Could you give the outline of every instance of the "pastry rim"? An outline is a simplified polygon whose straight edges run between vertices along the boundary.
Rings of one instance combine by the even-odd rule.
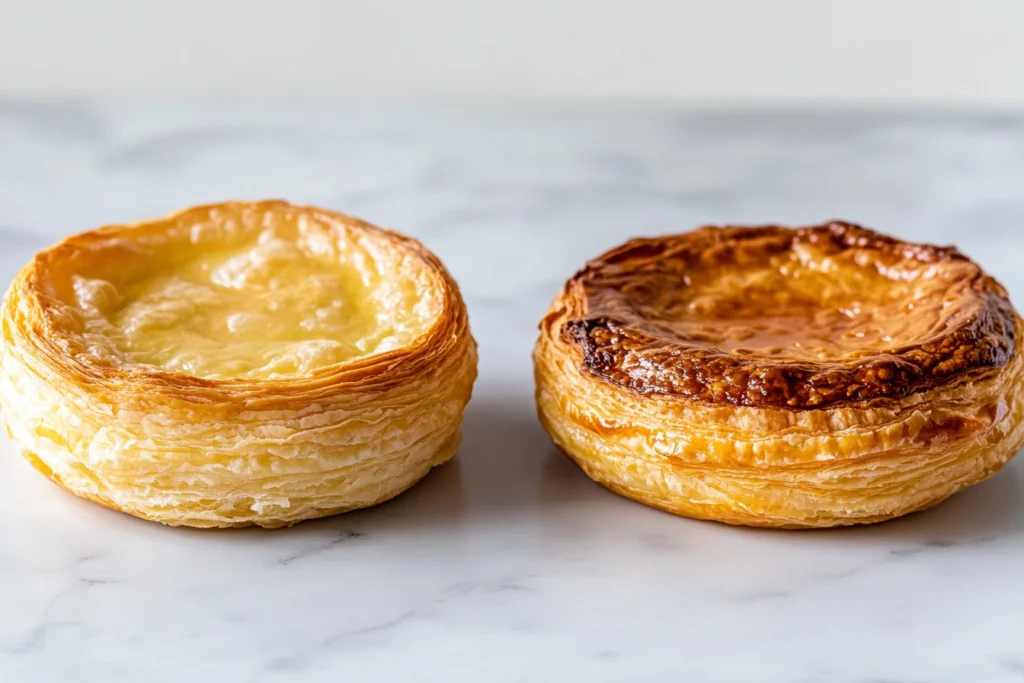
[[[415,363],[421,355],[428,355],[432,339],[444,331],[446,319],[452,315],[451,291],[457,288],[443,264],[418,240],[343,213],[308,205],[293,204],[283,200],[244,201],[236,200],[192,206],[157,218],[128,223],[108,225],[73,235],[37,253],[13,279],[19,284],[18,301],[23,306],[27,304],[35,310],[19,314],[20,318],[43,326],[32,331],[37,343],[48,347],[52,353],[35,354],[55,372],[84,381],[115,385],[125,380],[148,391],[159,391],[174,399],[186,399],[195,391],[206,404],[214,391],[220,400],[244,390],[268,393],[282,400],[340,382],[361,380],[377,374],[392,374],[395,363]],[[161,227],[192,219],[199,223],[213,211],[250,211],[259,213],[283,208],[306,217],[314,217],[371,235],[392,247],[402,249],[419,259],[443,294],[442,307],[419,335],[401,346],[317,367],[305,374],[258,378],[237,377],[209,378],[168,370],[152,364],[113,364],[84,362],[88,354],[66,352],[68,346],[81,343],[75,333],[57,320],[56,309],[46,291],[48,275],[55,264],[59,265],[64,254],[112,238],[132,240],[130,232],[141,228],[159,231]],[[10,323],[4,315],[4,325]]]
[[[795,229],[778,225],[751,226],[705,226],[683,234],[634,239],[595,258],[568,280],[557,304],[544,321],[559,326],[554,332],[564,342],[578,350],[581,370],[596,379],[637,395],[696,401],[707,404],[789,409],[816,409],[872,400],[899,400],[918,392],[978,377],[1007,364],[1015,354],[1017,317],[1004,287],[956,248],[902,241],[845,221],[834,221]],[[961,262],[972,266],[969,291],[980,304],[977,312],[943,335],[938,343],[914,343],[893,354],[874,354],[843,363],[769,362],[714,350],[680,346],[651,336],[615,319],[594,300],[603,280],[623,276],[623,268],[636,267],[661,259],[724,244],[748,247],[757,239],[789,237],[788,248],[802,241],[814,243],[829,239],[840,251],[852,248],[873,250],[925,263]],[[645,349],[660,345],[654,352],[670,371],[642,377],[623,371],[620,365],[627,343]],[[669,378],[681,371],[689,379],[683,387]]]

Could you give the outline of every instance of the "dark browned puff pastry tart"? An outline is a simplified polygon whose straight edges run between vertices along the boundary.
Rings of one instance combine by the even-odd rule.
[[[620,494],[677,514],[738,524],[779,527],[823,527],[882,521],[931,506],[998,471],[1024,443],[1024,361],[1021,354],[1022,324],[1003,287],[955,248],[903,242],[848,223],[836,222],[813,227],[706,227],[680,235],[633,240],[597,258],[569,280],[543,320],[535,354],[537,411],[554,441],[594,479]]]

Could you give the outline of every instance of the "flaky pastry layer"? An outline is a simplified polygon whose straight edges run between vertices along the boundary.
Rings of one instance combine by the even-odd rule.
[[[1024,326],[999,285],[955,250],[907,244],[844,223],[797,231],[780,228],[707,228],[683,236],[634,241],[597,259],[569,281],[544,318],[534,354],[537,406],[541,421],[554,440],[591,478],[624,495],[680,515],[739,524],[790,528],[823,527],[882,521],[930,506],[999,470],[1024,445]]]
[[[453,455],[459,441],[459,425],[476,376],[476,349],[459,289],[439,260],[417,241],[337,213],[279,202],[234,202],[191,209],[160,220],[104,228],[72,237],[40,253],[18,273],[4,300],[0,396],[7,432],[32,465],[72,493],[115,509],[166,524],[211,527],[258,525],[276,527],[379,503],[400,493]]]

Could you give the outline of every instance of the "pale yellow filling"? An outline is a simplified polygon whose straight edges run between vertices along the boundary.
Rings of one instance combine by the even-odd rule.
[[[116,286],[105,280],[80,277],[74,283],[79,306],[86,316],[86,335],[128,363],[148,365],[210,379],[248,378],[255,379],[303,375],[325,366],[397,348],[424,332],[436,302],[418,296],[419,282],[398,272],[387,272],[364,253],[343,263],[336,253],[319,253],[268,233],[241,248],[191,254],[164,269],[156,269],[148,277]]]

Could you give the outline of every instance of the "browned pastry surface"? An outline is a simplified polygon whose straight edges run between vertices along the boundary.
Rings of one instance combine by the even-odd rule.
[[[1005,365],[1013,353],[1015,313],[1002,286],[954,248],[904,243],[848,223],[837,222],[809,228],[705,228],[679,236],[634,240],[597,258],[567,283],[571,311],[562,333],[581,347],[587,370],[619,385],[644,393],[665,393],[708,401],[753,406],[819,407],[844,401],[899,397]]]
[[[848,223],[835,222],[813,227],[706,227],[684,234],[631,241],[595,259],[569,280],[543,320],[534,356],[539,416],[556,443],[595,480],[625,495],[679,514],[740,524],[789,527],[829,526],[879,521],[929,506],[997,471],[1024,444],[1024,326],[1002,286],[956,249],[903,242]]]

